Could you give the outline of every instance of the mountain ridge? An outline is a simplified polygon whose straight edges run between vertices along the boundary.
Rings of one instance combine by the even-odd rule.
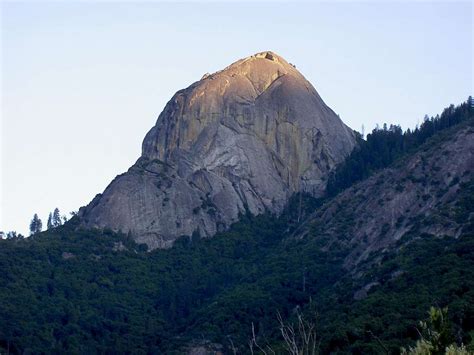
[[[338,223],[344,223],[343,235],[351,235],[351,239],[342,242],[349,242],[351,251],[345,260],[345,266],[349,269],[364,261],[371,253],[388,248],[406,235],[410,234],[416,220],[417,233],[425,233],[437,237],[442,236],[459,237],[464,223],[451,218],[448,212],[444,215],[433,215],[433,211],[443,207],[450,210],[461,185],[469,182],[474,173],[474,128],[472,119],[444,134],[451,134],[449,141],[441,142],[431,139],[421,147],[415,154],[405,157],[379,172],[343,191],[309,218],[305,232],[300,230],[298,238],[308,233],[308,228],[315,228],[330,234],[333,228],[333,239],[337,240]],[[348,215],[357,215],[358,223],[354,225]],[[418,223],[427,223],[423,228],[419,228]]]

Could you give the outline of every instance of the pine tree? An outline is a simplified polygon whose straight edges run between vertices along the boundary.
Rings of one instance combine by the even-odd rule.
[[[48,218],[47,224],[47,228],[48,230],[53,228],[54,227],[53,225],[52,218],[52,214],[50,211]]]
[[[53,213],[53,220],[52,218],[53,227],[57,227],[61,225],[62,223],[62,222],[59,210],[60,209],[56,208],[55,209]]]
[[[42,231],[42,222],[41,220],[36,213],[35,213],[32,220],[31,219],[30,228],[30,234],[33,235],[38,233]]]
[[[14,239],[18,237],[17,233],[15,232],[17,231],[11,231],[7,233],[6,238],[9,239]]]
[[[36,233],[40,233],[42,230],[42,223],[41,219],[37,216],[35,217],[37,217],[36,228]]]

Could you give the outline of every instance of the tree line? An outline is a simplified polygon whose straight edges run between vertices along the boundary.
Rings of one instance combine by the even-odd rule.
[[[66,215],[61,215],[59,209],[56,207],[53,212],[49,212],[47,223],[47,230],[49,230],[60,226],[67,222],[67,218]],[[41,219],[39,218],[37,213],[35,213],[30,223],[29,229],[30,231],[30,236],[41,232],[43,224]],[[71,212],[70,215],[75,215],[75,212]]]
[[[61,215],[60,210],[56,207],[53,212],[49,213],[46,226],[48,230],[59,227],[68,221],[67,215]],[[39,217],[37,213],[35,213],[32,218],[29,225],[30,236],[37,234],[43,231],[43,222]],[[10,231],[6,233],[0,231],[0,239],[22,239],[25,237],[20,233],[15,232],[17,231]],[[74,216],[77,212],[70,212],[70,216]]]
[[[473,100],[470,95],[467,101],[457,106],[451,105],[443,110],[442,114],[431,118],[426,115],[422,124],[413,130],[407,129],[404,133],[400,125],[390,125],[384,124],[381,129],[378,125],[364,140],[361,134],[357,133],[357,146],[345,161],[335,169],[328,179],[327,192],[328,196],[333,196],[357,182],[365,179],[377,170],[387,167],[393,162],[404,155],[413,151],[420,146],[436,133],[458,124],[473,117]]]

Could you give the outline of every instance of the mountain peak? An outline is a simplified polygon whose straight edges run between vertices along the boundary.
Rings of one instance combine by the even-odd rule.
[[[274,64],[278,64],[285,67],[294,67],[288,63],[284,58],[275,53],[271,51],[263,51],[265,52],[260,52],[245,58],[239,60],[235,62],[226,68],[227,69],[232,67],[241,65],[245,63],[253,63],[258,62],[264,64],[270,65]]]
[[[217,80],[213,86],[221,85],[219,80],[224,81],[227,87],[233,83],[239,85],[234,91],[246,91],[245,83],[241,81],[248,81],[253,87],[257,96],[272,84],[271,83],[280,77],[289,74],[302,81],[305,81],[304,77],[296,70],[295,66],[290,64],[280,56],[270,51],[264,51],[239,60],[228,66],[224,69],[211,74],[205,74],[201,80]],[[210,89],[206,86],[206,90]]]
[[[248,210],[255,215],[268,211],[280,213],[291,195],[299,191],[304,191],[319,197],[324,191],[329,172],[350,153],[355,143],[354,134],[323,101],[314,88],[295,67],[273,52],[265,51],[237,61],[220,71],[204,75],[202,79],[177,92],[166,105],[154,126],[144,138],[141,157],[130,170],[113,181],[102,195],[93,200],[81,213],[86,225],[130,232],[139,242],[146,243],[152,248],[170,246],[177,237],[198,232],[202,236],[211,236],[238,220],[238,215]]]

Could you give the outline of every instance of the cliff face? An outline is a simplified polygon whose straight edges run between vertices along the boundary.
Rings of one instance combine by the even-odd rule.
[[[184,90],[178,91],[167,104],[143,142],[142,155],[129,171],[119,176],[79,214],[87,227],[106,227],[131,233],[138,242],[147,243],[150,248],[170,246],[177,237],[198,231],[202,237],[211,236],[237,220],[240,213],[247,209],[255,215],[268,210],[279,214],[291,194],[303,190],[318,197],[324,190],[328,173],[351,152],[355,143],[354,134],[322,100],[312,85],[290,64],[273,52],[263,52],[236,62],[223,70],[204,77]]]

